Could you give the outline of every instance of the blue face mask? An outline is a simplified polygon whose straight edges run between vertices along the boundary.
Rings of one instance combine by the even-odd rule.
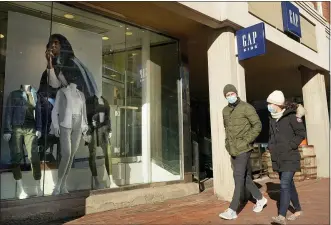
[[[271,113],[276,113],[276,110],[270,105],[268,105],[268,111]]]
[[[227,99],[230,104],[234,104],[237,100],[237,97],[233,95],[228,97],[227,98]]]

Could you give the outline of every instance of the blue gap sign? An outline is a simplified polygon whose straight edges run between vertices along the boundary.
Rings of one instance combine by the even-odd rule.
[[[283,24],[284,32],[290,33],[299,38],[301,38],[301,34],[300,17],[299,9],[296,6],[289,2],[281,2],[282,6]]]
[[[237,43],[238,55],[239,60],[243,60],[261,55],[265,54],[266,52],[265,26],[263,22],[237,31],[236,34]]]

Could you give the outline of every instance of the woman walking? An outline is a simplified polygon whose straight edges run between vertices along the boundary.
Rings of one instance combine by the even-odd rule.
[[[298,147],[302,141],[306,138],[306,133],[302,118],[302,107],[298,107],[294,104],[285,103],[285,99],[282,91],[277,91],[272,92],[267,99],[268,105],[268,109],[271,114],[270,120],[269,139],[268,147],[271,154],[272,164],[273,170],[279,172],[280,184],[281,188],[280,195],[280,205],[277,217],[272,218],[273,222],[280,224],[286,224],[286,214],[291,201],[295,210],[294,214],[287,218],[287,220],[295,220],[302,215],[302,210],[300,204],[298,194],[293,179],[295,172],[300,172],[300,154],[298,150]]]

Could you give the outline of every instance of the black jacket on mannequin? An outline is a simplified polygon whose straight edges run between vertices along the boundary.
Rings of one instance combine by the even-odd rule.
[[[95,120],[96,122],[96,128],[101,128],[99,127],[107,126],[107,130],[110,134],[111,130],[110,109],[108,101],[103,97],[100,97],[103,99],[104,103],[103,105],[99,104],[98,99],[98,97],[94,96],[93,96],[86,99],[86,105],[87,115],[88,125],[90,128],[92,132],[94,128],[91,121]],[[99,113],[101,113],[101,112],[105,113],[105,117],[103,122],[101,124],[99,118]]]

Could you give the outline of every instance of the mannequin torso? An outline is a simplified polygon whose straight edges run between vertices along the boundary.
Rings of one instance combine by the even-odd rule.
[[[75,115],[81,115],[83,104],[80,96],[77,89],[77,85],[73,83],[72,83],[67,87],[70,88],[72,100],[72,106],[71,104],[72,110],[72,114]]]
[[[26,96],[27,104],[26,102],[27,109],[26,111],[24,125],[27,127],[34,127],[35,125],[35,121],[34,117],[35,117],[34,113],[35,105],[36,102],[31,92],[31,86],[29,85],[22,85],[22,89]]]
[[[99,91],[96,95],[96,96],[98,99],[98,103],[99,105],[97,111],[99,111],[99,122],[102,123],[105,121],[105,112],[103,108],[104,108],[104,101],[102,97],[100,92]]]
[[[22,126],[28,128],[36,129],[36,135],[39,139],[41,135],[41,121],[40,112],[36,113],[35,110],[40,108],[36,108],[37,98],[37,94],[35,89],[31,85],[25,84],[20,85],[20,89],[12,91],[10,95],[7,100],[6,112],[5,117],[6,117],[5,121],[4,130],[5,135],[4,136],[5,140],[8,141],[11,139],[12,126],[18,126],[16,125]]]
[[[71,82],[70,85],[64,88],[61,88],[57,93],[54,107],[52,111],[52,126],[51,133],[54,133],[54,131],[58,131],[60,126],[67,128],[72,128],[72,121],[73,115],[82,115],[81,127],[84,134],[87,130],[87,121],[85,101],[85,97],[83,93],[77,89],[77,85]]]

